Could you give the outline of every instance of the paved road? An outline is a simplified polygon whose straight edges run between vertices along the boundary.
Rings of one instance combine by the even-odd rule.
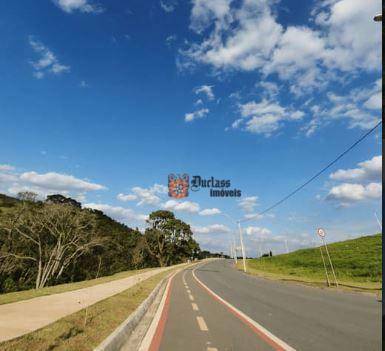
[[[253,350],[286,350],[290,349],[319,351],[334,350],[344,351],[361,350],[381,350],[381,306],[375,297],[362,294],[331,291],[299,285],[267,280],[246,275],[234,269],[230,261],[218,260],[199,267],[195,270],[195,279],[192,270],[186,270],[175,276],[172,286],[167,319],[158,349],[162,351],[199,351],[234,350],[238,351]],[[241,311],[257,323],[257,329],[236,312]],[[200,284],[198,280],[224,300],[221,301]],[[235,309],[228,307],[225,303],[230,303]]]

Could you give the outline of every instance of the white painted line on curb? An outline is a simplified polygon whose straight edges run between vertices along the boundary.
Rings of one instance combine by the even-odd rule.
[[[200,330],[203,331],[208,331],[208,329],[204,319],[202,318],[204,317],[198,316],[196,317]]]
[[[168,293],[170,289],[172,280],[174,276],[180,271],[178,270],[169,277],[167,283],[165,290],[164,290],[162,298],[157,310],[149,327],[145,335],[139,348],[139,351],[148,351],[151,345],[151,343],[156,332],[164,307]]]
[[[192,305],[192,309],[195,311],[198,311],[199,309],[197,304],[195,303],[190,304]]]
[[[208,292],[216,299],[224,305],[235,315],[249,326],[253,330],[259,335],[264,336],[267,341],[274,346],[276,350],[292,351],[296,351],[296,350],[280,339],[274,335],[269,331],[244,313],[218,295],[198,279],[195,274],[196,268],[192,272],[194,279]]]

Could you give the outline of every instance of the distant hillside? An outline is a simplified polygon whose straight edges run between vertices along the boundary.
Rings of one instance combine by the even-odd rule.
[[[329,244],[328,247],[333,264],[335,268],[338,280],[348,285],[351,284],[372,287],[377,287],[382,280],[382,234],[375,234],[377,235],[365,236],[355,239]],[[251,273],[269,273],[279,275],[285,278],[300,279],[318,282],[325,282],[325,273],[319,247],[316,248],[304,249],[287,254],[270,257],[248,260],[248,265]]]
[[[0,194],[0,207],[12,207],[18,203],[20,201],[16,199],[3,194]]]

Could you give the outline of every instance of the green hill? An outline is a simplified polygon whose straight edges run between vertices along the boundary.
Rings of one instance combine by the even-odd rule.
[[[370,236],[365,236],[355,239],[333,243],[328,245],[329,252],[335,269],[338,281],[342,284],[376,289],[381,287],[382,277],[382,234],[377,234]],[[273,278],[296,280],[317,283],[325,283],[325,271],[323,265],[319,246],[318,248],[302,249],[291,253],[256,259],[251,259],[247,261],[249,273],[261,275]],[[323,251],[326,260],[326,254],[323,247]]]

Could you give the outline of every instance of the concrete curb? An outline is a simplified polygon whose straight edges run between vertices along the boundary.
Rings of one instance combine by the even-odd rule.
[[[138,307],[134,312],[130,314],[128,318],[117,327],[103,342],[94,349],[94,351],[115,351],[120,349],[129,337],[133,331],[139,323],[155,299],[157,295],[165,286],[166,281],[169,279],[169,275],[163,279],[158,284],[151,293]]]

